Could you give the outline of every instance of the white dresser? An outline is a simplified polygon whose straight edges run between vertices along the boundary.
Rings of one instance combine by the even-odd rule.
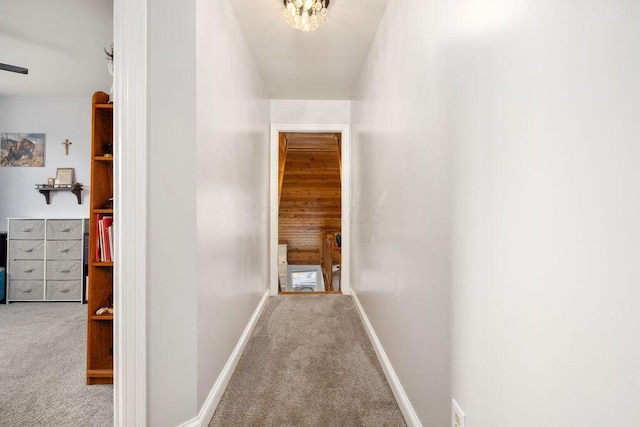
[[[17,301],[83,301],[83,260],[84,256],[83,239],[86,219],[52,219],[8,218],[7,303]]]

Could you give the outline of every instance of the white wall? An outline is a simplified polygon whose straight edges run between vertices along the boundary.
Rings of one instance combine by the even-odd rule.
[[[65,192],[51,193],[51,204],[47,206],[44,196],[35,190],[35,184],[46,184],[48,177],[55,177],[57,167],[71,167],[75,169],[75,180],[88,186],[90,179],[90,153],[91,99],[87,97],[0,97],[0,133],[45,133],[45,166],[38,168],[12,167],[0,167],[0,231],[6,231],[6,217],[88,217],[89,190],[83,191],[82,204],[78,205],[75,195]],[[65,155],[64,146],[60,143],[67,139],[73,143],[69,148],[69,156]]]
[[[269,104],[262,80],[255,69],[234,15],[226,1],[210,2],[192,0],[178,3],[167,1],[149,3],[149,31],[148,94],[149,137],[148,324],[148,425],[174,426],[195,418],[267,288],[267,251]]]
[[[634,2],[574,1],[404,1],[390,1],[353,101],[354,204],[366,214],[355,218],[352,282],[424,425],[447,425],[450,396],[456,398],[467,414],[467,425],[475,427],[603,426],[629,424],[640,418],[640,338],[638,302],[640,298],[640,194],[639,190],[640,124],[636,117],[640,106],[640,28],[637,24],[638,8]],[[451,330],[451,394],[448,387],[446,351],[449,326]]]
[[[198,317],[198,373],[197,402],[201,407],[264,293],[268,283],[268,259],[269,105],[268,96],[262,79],[257,71],[234,14],[227,0],[214,2],[198,0],[197,5],[197,150],[197,181]]]
[[[271,123],[288,124],[345,124],[350,123],[350,110],[351,102],[343,100],[271,100]]]
[[[640,297],[640,192],[637,187],[640,180],[640,122],[637,117],[640,105],[640,35],[638,2],[520,0],[501,3],[482,1],[471,10],[466,5],[450,5],[469,17],[478,8],[488,15],[460,23],[451,54],[451,68],[457,71],[452,85],[454,169],[453,394],[468,413],[473,426],[486,427],[517,425],[524,427],[596,426],[634,424],[640,417],[640,311],[636,308]]]
[[[149,143],[148,174],[148,282],[147,286],[148,352],[148,425],[161,427],[178,425],[197,414],[196,386],[197,382],[197,328],[196,317],[197,301],[196,272],[197,266],[196,237],[196,115],[195,0],[177,2],[167,0],[148,3],[148,130]]]
[[[440,108],[447,102],[436,83],[438,68],[427,45],[430,21],[418,2],[390,0],[359,81],[352,104],[352,249],[351,282],[418,416],[425,426],[448,426],[449,389],[450,245],[450,191],[449,143],[444,137]]]

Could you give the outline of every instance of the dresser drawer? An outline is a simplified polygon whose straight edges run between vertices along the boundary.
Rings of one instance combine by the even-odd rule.
[[[35,240],[44,238],[44,220],[30,219],[13,219],[9,221],[9,239],[30,239]]]
[[[27,279],[42,280],[44,277],[44,261],[18,260],[11,259],[9,262],[9,280],[11,281],[17,279]]]
[[[19,301],[42,300],[44,296],[44,283],[42,280],[38,281],[20,280],[12,280],[9,285],[8,298],[11,301]]]
[[[53,280],[48,280],[46,286],[46,300],[55,300],[59,301],[64,300],[70,300],[79,301],[81,298],[82,289],[80,280],[59,281]]]
[[[71,280],[78,279],[82,277],[82,264],[80,260],[75,261],[47,261],[47,279],[58,280]]]
[[[44,257],[44,240],[11,240],[9,244],[9,254],[8,258],[11,259],[25,260],[36,259],[42,260]]]
[[[47,240],[67,240],[82,239],[82,220],[47,220]]]
[[[82,258],[82,240],[48,240],[46,244],[47,252],[47,260],[78,260]]]

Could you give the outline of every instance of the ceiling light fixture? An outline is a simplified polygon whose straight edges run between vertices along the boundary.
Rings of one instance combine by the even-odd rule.
[[[329,0],[282,0],[285,6],[284,13],[286,22],[292,25],[292,27],[306,32],[315,30],[326,22],[328,14],[327,9],[329,4]]]

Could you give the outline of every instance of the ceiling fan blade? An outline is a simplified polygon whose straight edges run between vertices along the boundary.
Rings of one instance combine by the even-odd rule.
[[[28,69],[26,68],[16,66],[2,63],[0,63],[0,70],[2,70],[23,74],[28,74]]]

